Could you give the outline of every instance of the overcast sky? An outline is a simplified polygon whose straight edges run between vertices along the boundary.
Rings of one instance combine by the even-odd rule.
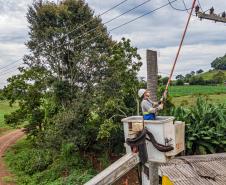
[[[145,58],[146,49],[150,49],[158,51],[159,73],[168,74],[172,65],[173,60],[175,56],[188,15],[188,13],[175,10],[169,6],[159,10],[125,26],[111,32],[113,39],[119,40],[123,37],[131,39],[133,45],[137,47],[142,58],[143,66],[138,76],[146,77],[146,65]],[[205,20],[201,21],[196,17],[192,17],[191,21],[182,51],[177,65],[175,74],[184,74],[193,70],[201,69],[206,70],[210,69],[210,64],[216,57],[223,56],[226,52],[226,24],[209,21]],[[14,67],[20,63],[16,63],[7,67],[3,67],[14,62],[26,53],[26,48],[23,43],[28,39],[28,26],[26,18],[27,7],[33,0],[0,0],[0,88],[6,84],[6,80],[9,76],[18,72]],[[112,22],[106,25],[109,30],[123,23],[128,21],[167,3],[169,0],[153,0]],[[146,1],[147,0],[129,0],[122,5],[102,16],[104,22]],[[123,0],[85,0],[95,12],[98,15]],[[205,11],[214,5],[216,13],[220,13],[226,10],[226,0],[198,0]],[[184,9],[183,0],[179,0],[172,5],[178,8]],[[188,8],[191,7],[192,0],[184,0]]]

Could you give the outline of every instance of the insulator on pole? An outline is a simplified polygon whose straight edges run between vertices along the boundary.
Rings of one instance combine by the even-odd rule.
[[[214,9],[213,6],[210,10],[210,14],[214,14]]]
[[[195,8],[196,15],[197,17],[197,13],[198,13],[200,9],[199,5],[198,4]]]

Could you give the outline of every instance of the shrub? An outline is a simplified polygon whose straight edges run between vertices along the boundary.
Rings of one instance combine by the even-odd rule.
[[[180,79],[179,78],[176,82],[176,85],[181,86],[179,85],[184,85],[184,81]]]
[[[48,150],[43,149],[41,150],[31,146],[31,144],[27,141],[26,140],[22,142],[21,141],[20,146],[25,146],[25,147],[22,151],[21,148],[14,147],[8,154],[9,158],[8,157],[10,166],[14,166],[12,167],[17,171],[24,171],[22,172],[28,175],[31,175],[44,170],[52,163],[53,155],[51,154],[53,153]],[[11,156],[15,154],[15,158]],[[13,158],[13,160],[9,160],[12,158]]]
[[[205,81],[202,77],[198,76],[192,76],[189,82],[191,86],[192,85],[205,85]]]
[[[208,104],[207,100],[202,99],[198,98],[195,106],[191,107],[192,108],[187,109],[180,107],[174,109],[172,113],[177,119],[186,122],[186,151],[188,155],[195,154],[204,154],[211,153],[222,152],[226,151],[226,136],[225,138],[226,130],[226,105],[218,105]]]
[[[17,185],[22,185],[26,184],[33,185],[39,184],[40,185],[55,185],[74,184],[78,185],[83,184],[91,178],[92,178],[95,172],[88,161],[81,158],[79,154],[75,150],[75,146],[71,143],[66,143],[62,146],[60,151],[52,152],[48,150],[34,146],[29,140],[22,140],[9,150],[6,154],[6,160],[7,164],[12,172],[16,175],[14,179]]]
[[[215,68],[213,69],[226,70],[226,54],[222,57],[217,58],[211,63],[211,67]]]

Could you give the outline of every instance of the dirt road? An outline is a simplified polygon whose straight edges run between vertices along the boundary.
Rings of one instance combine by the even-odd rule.
[[[4,153],[8,148],[14,144],[15,144],[16,141],[21,138],[25,135],[23,131],[21,129],[13,131],[1,136],[0,139],[0,185],[14,185],[11,183],[6,183],[4,182],[4,178],[11,175],[7,169],[3,161],[3,157]]]

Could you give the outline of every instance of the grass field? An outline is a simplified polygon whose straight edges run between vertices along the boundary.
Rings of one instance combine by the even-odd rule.
[[[207,72],[201,73],[203,74],[197,75],[203,77],[204,80],[208,80],[212,79],[214,75],[218,73],[220,71],[224,72],[225,76],[225,81],[226,79],[226,70],[222,71],[223,70],[212,70],[214,71]]]
[[[1,126],[4,122],[4,115],[9,113],[17,109],[17,106],[10,107],[8,101],[0,101],[0,124]]]
[[[1,135],[12,129],[10,126],[4,124],[4,115],[9,113],[17,109],[17,106],[16,105],[12,107],[10,107],[8,101],[0,101],[0,135]]]
[[[187,96],[175,97],[172,98],[172,103],[176,106],[190,106],[194,105],[197,98],[196,94],[191,96]],[[225,103],[226,105],[226,93],[224,94],[219,94],[209,95],[205,95],[201,96],[208,99],[207,100],[211,103]]]
[[[226,92],[226,86],[223,85],[219,86],[207,86],[195,85],[193,86],[171,86],[169,89],[169,95],[173,97],[187,96],[196,95],[204,95],[221,94],[225,94]]]

